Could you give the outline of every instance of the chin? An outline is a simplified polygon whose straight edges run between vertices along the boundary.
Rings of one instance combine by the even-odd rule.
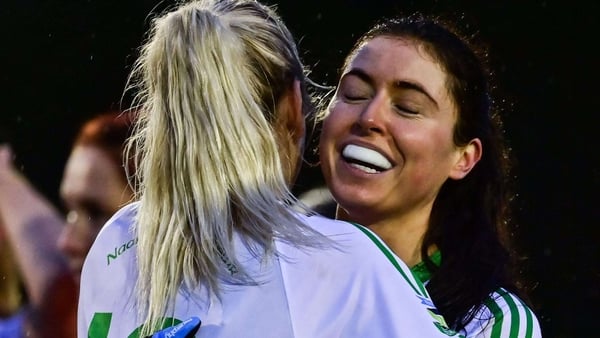
[[[374,209],[374,204],[370,202],[360,198],[358,194],[351,194],[349,195],[334,195],[335,199],[342,210],[344,214],[352,218],[352,220],[357,220],[365,215],[370,211]],[[348,196],[348,198],[345,197]]]
[[[365,189],[361,186],[352,185],[344,184],[333,184],[330,188],[332,194],[335,198],[338,203],[345,206],[358,208],[365,207],[369,205],[375,205],[378,203],[380,194],[379,195],[376,191],[373,193],[369,191],[373,189]]]

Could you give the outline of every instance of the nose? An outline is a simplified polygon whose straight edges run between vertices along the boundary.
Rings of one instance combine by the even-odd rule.
[[[384,129],[385,116],[386,98],[382,95],[378,95],[373,97],[364,108],[361,112],[359,116],[357,121],[357,125],[361,131],[366,132],[383,133]]]

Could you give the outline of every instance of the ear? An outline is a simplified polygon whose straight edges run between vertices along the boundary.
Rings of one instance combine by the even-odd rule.
[[[284,126],[295,144],[302,144],[305,136],[305,121],[303,111],[302,109],[303,103],[302,93],[299,80],[294,80],[293,84],[284,94],[279,104],[280,117]]]
[[[482,154],[482,147],[481,142],[477,137],[469,142],[466,146],[462,147],[458,150],[459,154],[459,158],[453,166],[449,176],[451,179],[458,180],[464,178],[474,167],[481,158]]]

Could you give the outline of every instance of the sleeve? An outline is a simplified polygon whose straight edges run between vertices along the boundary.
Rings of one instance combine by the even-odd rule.
[[[537,338],[542,337],[539,322],[532,310],[520,299],[515,295],[503,289],[500,289],[484,301],[484,307],[467,326],[467,337],[488,338],[499,338],[503,337],[520,338]]]

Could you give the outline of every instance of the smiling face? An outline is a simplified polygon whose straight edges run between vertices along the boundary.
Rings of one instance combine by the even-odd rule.
[[[320,142],[321,165],[325,179],[334,197],[346,214],[345,218],[368,226],[392,220],[427,222],[433,202],[441,186],[449,177],[462,178],[458,168],[462,154],[453,141],[453,129],[456,119],[456,108],[446,86],[446,76],[438,64],[421,48],[410,40],[384,37],[377,37],[362,45],[347,64],[324,122]]]
[[[61,234],[58,244],[60,248],[68,257],[70,266],[74,274],[79,275],[85,258],[100,229],[109,218],[122,206],[132,198],[132,192],[126,183],[122,171],[104,151],[94,146],[81,145],[74,148],[67,162],[60,190],[61,196],[68,210],[66,225]]]

